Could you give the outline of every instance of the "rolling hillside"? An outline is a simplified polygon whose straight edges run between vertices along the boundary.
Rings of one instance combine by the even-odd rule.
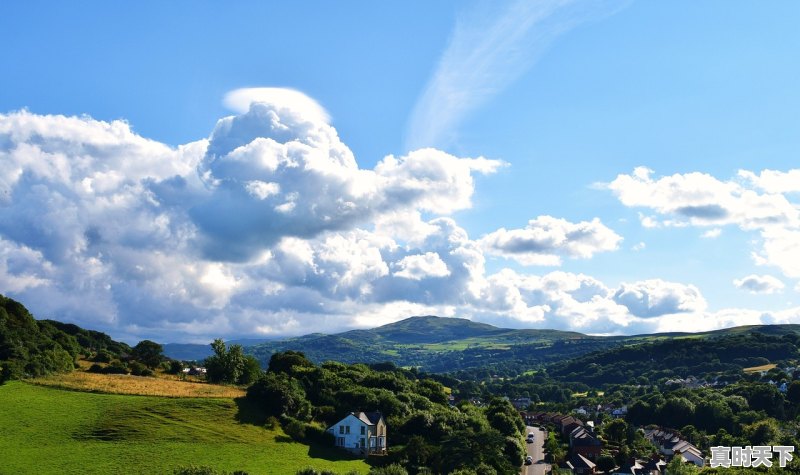
[[[416,366],[428,372],[449,372],[477,368],[496,369],[500,367],[521,372],[532,367],[578,357],[590,353],[622,346],[676,339],[709,339],[755,332],[773,336],[800,334],[800,325],[765,325],[745,326],[699,333],[671,333],[602,337],[555,330],[523,329],[505,329],[464,319],[429,316],[407,318],[398,322],[367,330],[354,330],[333,335],[311,334],[296,338],[266,342],[244,348],[246,352],[255,355],[265,367],[273,353],[288,350],[302,351],[314,362],[333,360],[349,363],[373,363],[389,361],[400,366]]]
[[[589,336],[574,332],[528,329],[517,330],[500,328],[459,318],[449,318],[430,316],[410,317],[398,322],[367,330],[354,330],[334,335],[312,334],[296,338],[268,342],[245,348],[246,352],[255,355],[265,366],[273,353],[288,350],[302,351],[314,362],[333,360],[349,363],[361,362],[370,363],[390,361],[400,366],[416,366],[428,372],[446,372],[485,366],[492,363],[513,360],[529,366],[538,364],[571,355],[575,356],[619,344],[620,339]]]
[[[293,441],[278,428],[272,430],[242,421],[247,418],[239,399],[223,398],[173,398],[98,394],[49,388],[13,381],[0,386],[0,399],[3,409],[0,413],[0,457],[2,473],[73,474],[169,474],[179,467],[192,465],[212,467],[217,470],[230,472],[242,470],[252,475],[265,474],[291,474],[307,465],[341,474],[352,472],[365,473],[370,469],[362,460],[351,460],[331,447],[309,446]]]

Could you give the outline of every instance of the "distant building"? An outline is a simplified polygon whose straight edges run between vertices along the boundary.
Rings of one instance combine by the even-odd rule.
[[[687,441],[682,439],[679,434],[671,430],[659,429],[649,429],[644,432],[645,438],[653,442],[659,449],[660,453],[668,457],[681,456],[684,460],[692,463],[699,467],[705,466],[705,459],[699,449],[695,446]]]
[[[516,409],[521,410],[527,409],[531,404],[532,402],[531,398],[527,397],[520,397],[522,398],[517,398],[510,401],[511,403]]]
[[[573,454],[580,455],[590,460],[596,460],[601,455],[603,448],[603,444],[601,440],[597,438],[592,428],[578,427],[573,430],[569,433],[570,451]]]
[[[566,468],[571,469],[574,473],[579,474],[596,474],[596,464],[579,454],[574,454],[566,463]]]
[[[335,446],[359,455],[383,454],[387,452],[386,424],[380,412],[352,412],[326,430],[335,437]]]

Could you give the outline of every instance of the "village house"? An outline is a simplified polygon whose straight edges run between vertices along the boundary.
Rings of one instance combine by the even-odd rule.
[[[510,401],[515,408],[519,410],[525,410],[530,406],[532,402],[531,398],[527,397],[520,397]]]
[[[570,452],[577,455],[580,455],[590,460],[596,460],[601,454],[603,447],[602,441],[596,436],[591,428],[582,427],[578,427],[570,432],[569,438]]]
[[[594,474],[597,472],[595,463],[579,454],[575,454],[565,463],[566,467],[571,470],[576,474]]]
[[[681,456],[685,461],[690,462],[699,467],[705,466],[705,459],[700,451],[696,446],[680,438],[678,434],[670,430],[656,429],[649,429],[645,431],[645,438],[653,442],[658,448],[660,453],[668,457]]]
[[[653,456],[652,458],[646,461],[633,458],[628,459],[628,461],[615,469],[610,473],[613,475],[660,475],[664,473],[666,465],[666,463],[657,456]]]
[[[366,456],[372,454],[387,454],[386,424],[380,412],[352,412],[326,430],[335,437],[335,446],[349,451],[355,454]]]

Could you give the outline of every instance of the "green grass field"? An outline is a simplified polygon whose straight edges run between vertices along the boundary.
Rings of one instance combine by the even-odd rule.
[[[365,474],[369,468],[363,461],[349,459],[333,448],[308,446],[292,441],[280,429],[270,430],[236,420],[241,411],[234,399],[171,398],[87,393],[43,387],[21,382],[9,382],[0,389],[0,474],[171,474],[176,467],[191,465],[203,465],[226,471],[242,470],[251,474],[293,474],[301,468],[308,466],[343,473],[354,470]]]

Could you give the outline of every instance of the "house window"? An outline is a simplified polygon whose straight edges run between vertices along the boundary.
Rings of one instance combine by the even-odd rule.
[[[362,426],[361,425],[360,430],[361,435],[365,435],[365,428],[366,427]]]
[[[336,445],[342,447],[345,445],[345,438],[343,437],[337,437],[336,441]]]
[[[345,434],[350,434],[350,426],[345,426]]]
[[[344,425],[340,425],[339,428],[339,432],[340,434],[344,434],[345,432],[345,427]]]
[[[365,440],[366,439],[362,438],[360,440],[360,446],[361,448],[365,448]]]

